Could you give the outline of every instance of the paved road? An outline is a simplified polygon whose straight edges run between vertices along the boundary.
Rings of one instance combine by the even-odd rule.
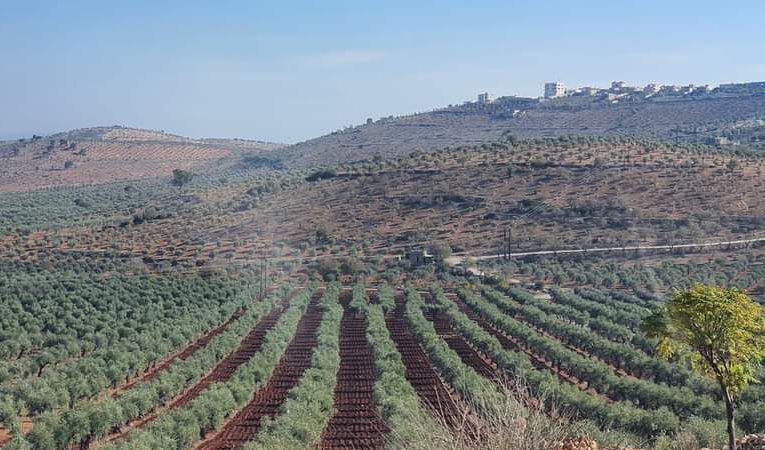
[[[701,242],[697,243],[669,245],[628,246],[582,249],[545,250],[513,253],[509,255],[512,258],[541,255],[555,255],[585,253],[600,253],[616,251],[662,250],[668,250],[688,248],[704,248],[719,247],[731,245],[742,245],[760,242],[765,242],[765,236],[756,238],[706,243]],[[455,265],[466,261],[473,262],[504,258],[504,255],[493,254],[473,257],[469,256],[452,256],[446,261],[451,265]]]

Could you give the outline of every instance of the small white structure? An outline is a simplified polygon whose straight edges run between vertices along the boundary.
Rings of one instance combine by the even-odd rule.
[[[660,87],[658,84],[654,83],[649,83],[643,88],[643,92],[646,94],[651,95],[658,93],[660,91]]]
[[[614,91],[620,91],[625,88],[626,84],[624,81],[613,81],[611,84],[611,90]]]
[[[489,104],[494,102],[494,97],[490,94],[486,92],[478,94],[477,98],[477,102],[480,104]]]
[[[549,82],[544,85],[544,97],[549,99],[550,98],[556,98],[565,96],[566,92],[565,85],[561,82],[555,81],[557,82]]]

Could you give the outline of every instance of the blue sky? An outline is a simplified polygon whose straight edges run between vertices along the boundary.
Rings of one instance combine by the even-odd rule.
[[[650,82],[710,84],[732,81],[765,80],[765,1],[714,2],[710,1],[573,2],[455,1],[210,1],[28,1],[0,0],[0,139],[92,126],[117,124],[157,129],[197,137],[242,137],[292,143],[377,117],[421,111],[473,99],[480,90],[502,95],[540,95],[543,82],[558,79],[571,86],[586,85],[606,86],[615,78],[640,85]]]

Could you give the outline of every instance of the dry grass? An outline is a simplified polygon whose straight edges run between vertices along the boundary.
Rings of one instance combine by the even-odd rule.
[[[502,393],[503,403],[489,406],[479,417],[462,404],[463,416],[477,420],[478,432],[473,432],[467,427],[457,430],[450,430],[445,421],[437,416],[416,416],[414,411],[408,422],[407,436],[399,435],[392,429],[388,443],[388,448],[399,450],[627,450],[639,449],[662,450],[698,450],[704,448],[724,448],[727,437],[724,423],[714,424],[692,419],[685,422],[683,430],[672,436],[658,436],[652,443],[628,433],[615,430],[605,430],[588,421],[577,421],[564,411],[542,407],[545,402],[530,395],[522,381],[502,380],[498,386]]]
[[[473,433],[467,428],[451,431],[442,418],[412,416],[409,421],[411,427],[407,431],[415,436],[402,436],[392,431],[389,439],[388,448],[402,450],[545,450],[568,449],[561,444],[569,438],[580,436],[590,436],[600,443],[602,448],[616,448],[635,443],[636,439],[632,436],[616,432],[603,432],[588,423],[572,421],[567,415],[556,410],[543,409],[538,399],[531,397],[522,383],[506,381],[499,384],[503,400],[502,404],[492,405],[478,418],[478,433]],[[463,411],[465,417],[476,416],[472,411]]]

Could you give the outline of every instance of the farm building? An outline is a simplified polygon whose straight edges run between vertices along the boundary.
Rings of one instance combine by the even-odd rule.
[[[418,267],[430,264],[434,262],[434,257],[426,250],[419,248],[411,249],[407,251],[406,257],[410,264],[414,267]]]

